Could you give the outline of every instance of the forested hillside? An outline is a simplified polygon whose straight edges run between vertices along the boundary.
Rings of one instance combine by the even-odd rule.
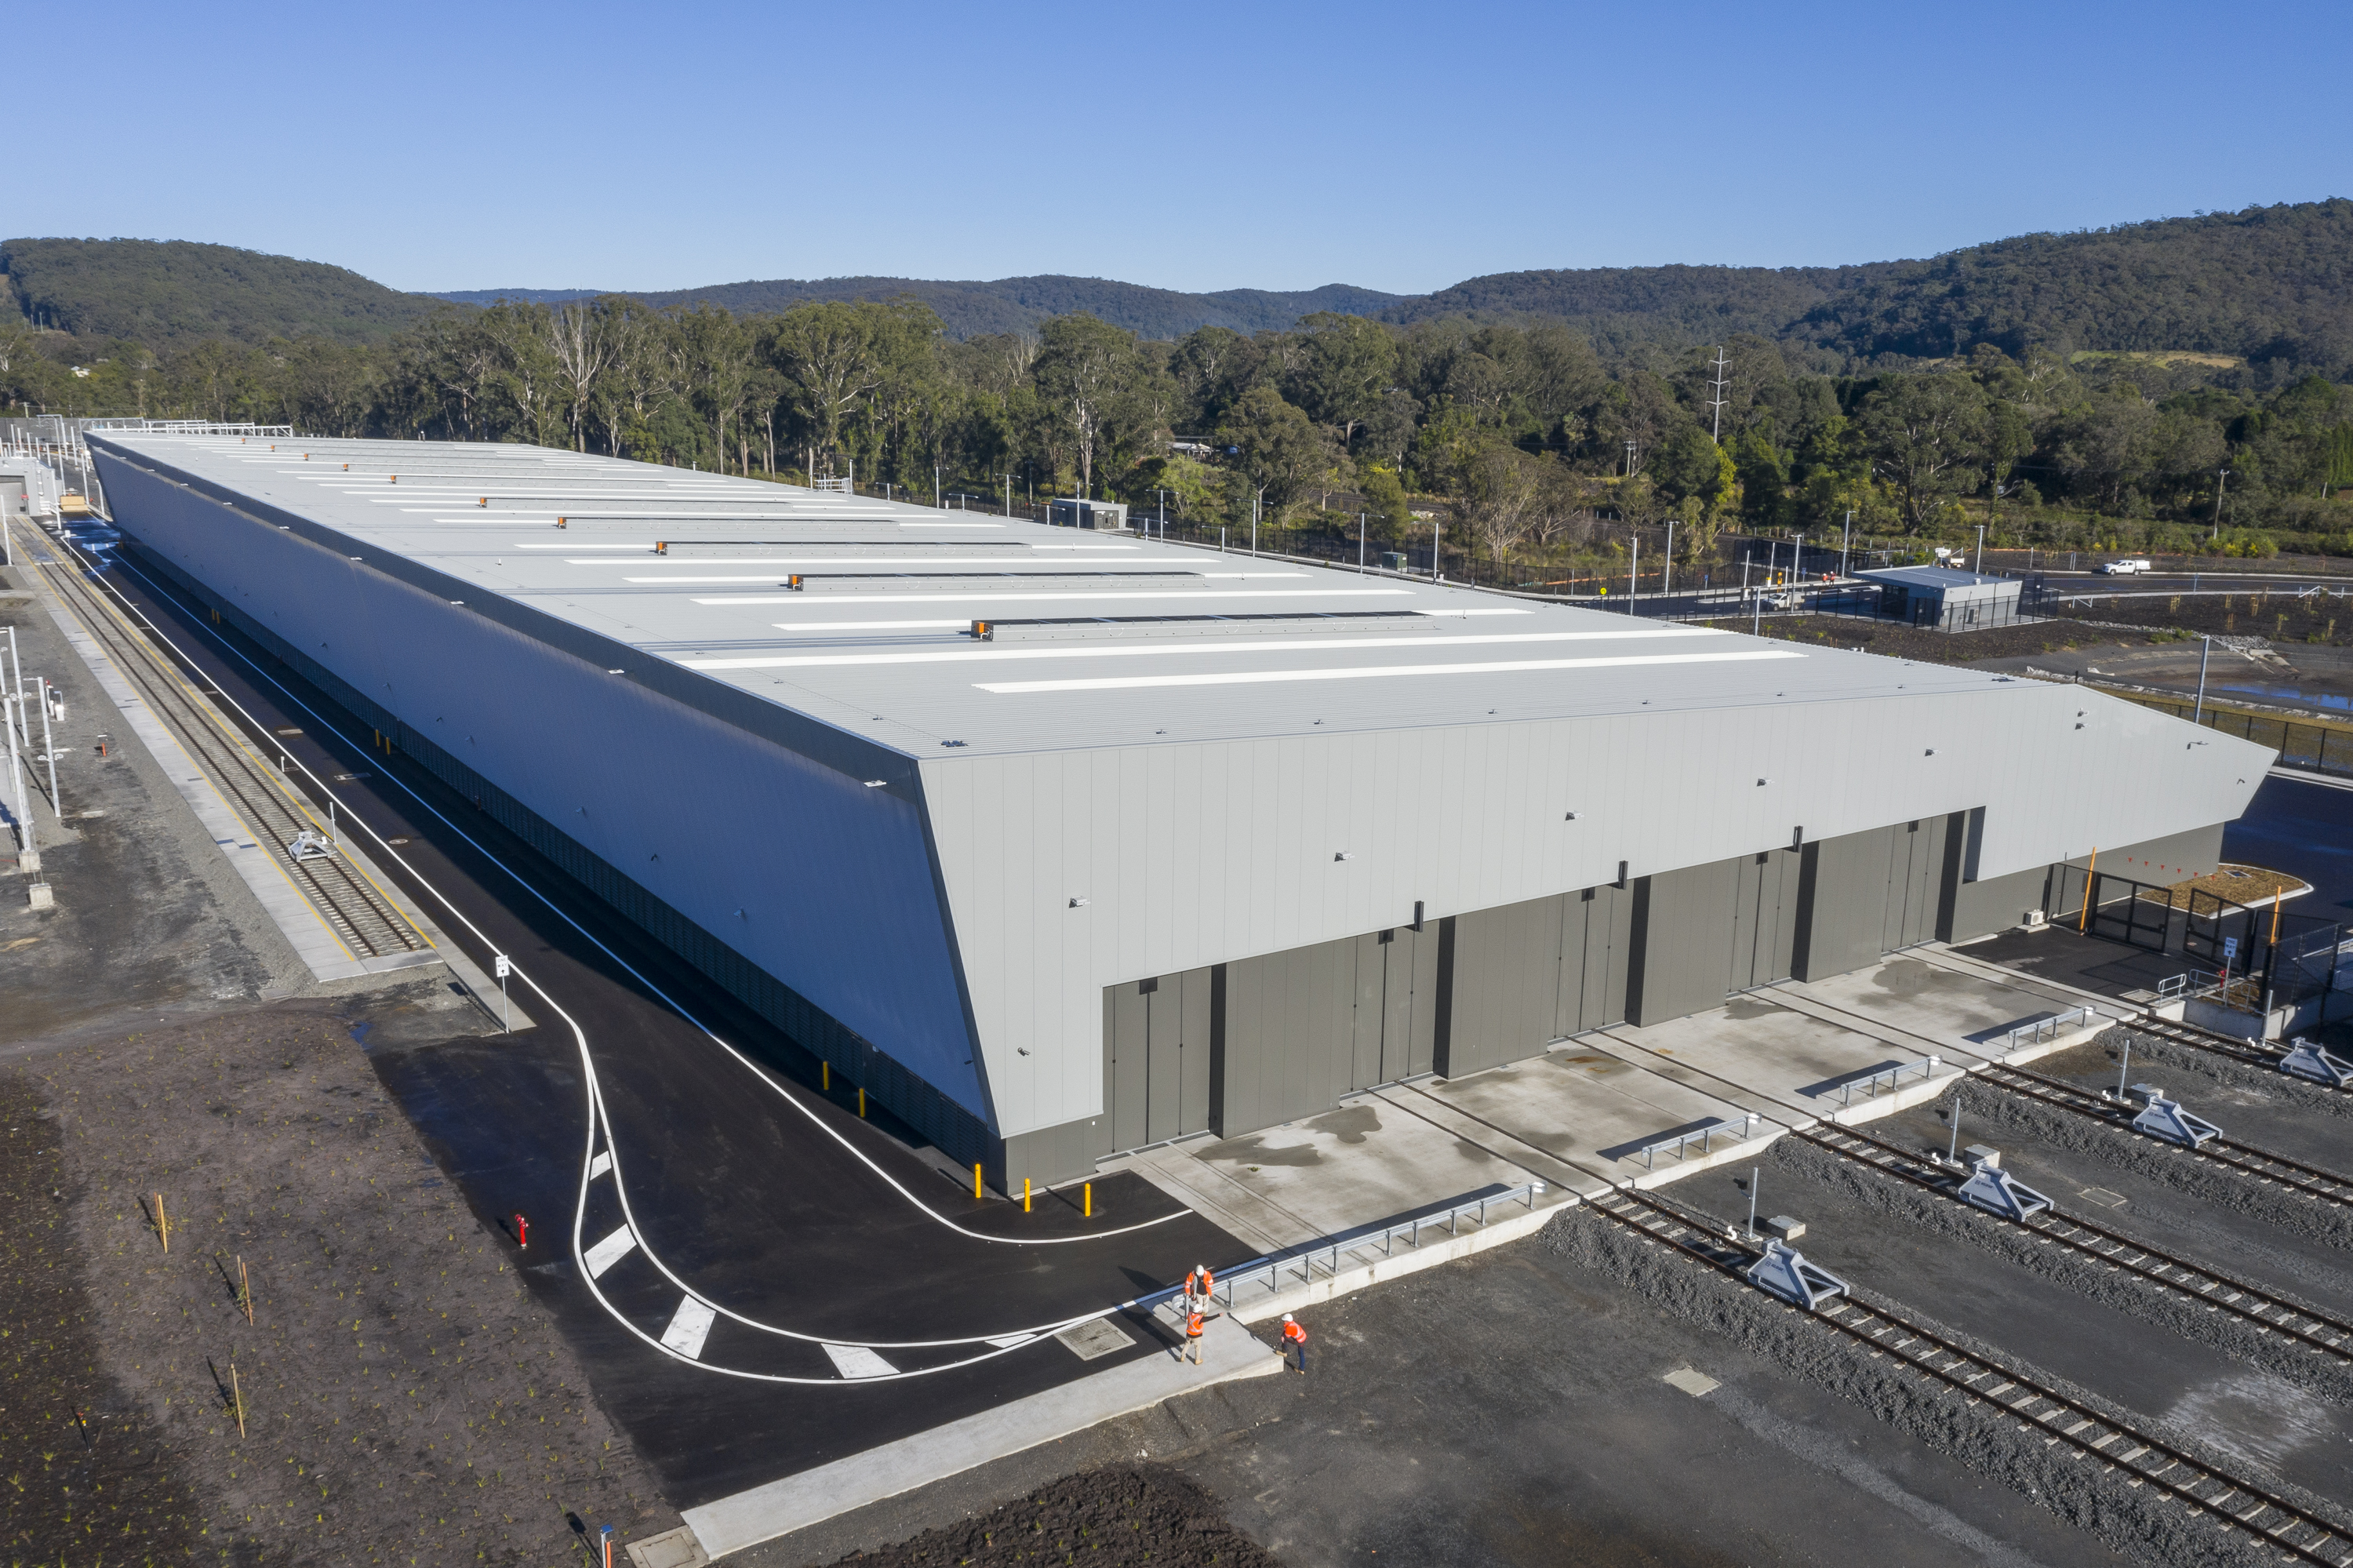
[[[912,300],[929,307],[952,340],[1034,331],[1051,317],[1084,313],[1147,339],[1173,340],[1207,325],[1250,333],[1286,331],[1318,312],[1370,316],[1401,326],[1453,317],[1501,324],[1567,323],[1609,355],[1681,350],[1744,332],[1775,341],[1794,362],[1824,373],[1946,359],[1989,343],[2015,357],[2028,351],[2193,352],[2333,375],[2353,365],[2353,201],[2337,199],[2061,234],[2026,235],[1924,260],[1788,270],[1696,265],[1526,271],[1476,277],[1426,296],[1398,296],[1338,283],[1303,292],[1239,289],[1195,294],[1103,280],[1050,275],[967,282],[873,277],[741,281],[633,296],[656,309],[714,306],[738,315],[774,314],[805,302]],[[211,335],[254,343],[312,334],[345,343],[379,339],[431,313],[437,298],[480,307],[504,298],[554,305],[595,295],[557,290],[470,291],[438,296],[400,294],[339,268],[190,242],[47,240],[0,243],[0,265],[26,316],[90,339],[133,338],[156,350]]]
[[[1067,307],[1117,286],[1051,277],[987,286],[1008,330],[962,334],[896,280],[871,280],[889,299],[584,300],[448,305],[381,336],[309,330],[267,339],[76,334],[0,317],[0,399],[19,410],[264,421],[324,434],[527,441],[774,478],[846,471],[898,492],[1074,493],[1167,505],[1189,527],[1270,527],[1307,546],[1367,521],[1367,542],[1426,546],[1436,528],[1483,574],[1556,573],[1609,559],[1636,528],[1677,522],[1677,550],[1704,552],[1719,529],[1841,531],[1958,544],[1984,523],[1992,542],[2263,555],[2282,548],[2353,554],[2353,402],[2340,321],[2353,204],[2335,202],[1984,247],[1933,261],[1812,272],[1688,268],[1479,279],[1447,292],[1450,309],[1408,323],[1325,309],[1277,327],[1178,326],[1202,300],[1264,322],[1317,296],[1124,294],[1134,326]],[[1778,332],[1721,330],[1788,313]],[[246,268],[239,288],[280,275]]]
[[[252,344],[312,334],[344,343],[380,340],[430,315],[437,302],[428,297],[398,292],[340,267],[197,242],[48,238],[0,241],[0,267],[19,313],[40,324],[92,339],[132,338],[158,350],[214,335]]]
[[[753,281],[632,295],[654,306],[716,305],[738,313],[772,313],[808,302],[918,300],[937,313],[950,337],[961,339],[996,333],[1032,332],[1049,317],[1083,312],[1145,337],[1172,339],[1207,324],[1250,332],[1284,329],[1316,311],[1371,315],[1400,297],[1342,284],[1291,293],[1245,289],[1191,294],[1103,280],[1050,275],[965,282],[870,277]],[[595,291],[465,291],[434,297],[484,306],[503,297],[553,303],[594,297]]]

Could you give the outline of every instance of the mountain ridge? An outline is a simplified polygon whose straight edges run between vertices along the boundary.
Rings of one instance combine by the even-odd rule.
[[[780,311],[807,301],[914,298],[933,307],[953,338],[1032,331],[1048,317],[1083,310],[1147,338],[1170,339],[1208,325],[1246,333],[1286,329],[1316,311],[1359,314],[1403,326],[1451,317],[1499,322],[1559,321],[1587,332],[1603,348],[1681,347],[1753,332],[1819,363],[1860,366],[1947,357],[1975,344],[2118,352],[2190,351],[2320,366],[2353,366],[2353,201],[2334,197],[2083,230],[2018,235],[1927,258],[1800,269],[1701,265],[1518,270],[1474,277],[1424,295],[1398,295],[1337,282],[1309,291],[1228,290],[1194,293],[1103,279],[1046,274],[984,281],[860,277],[758,280],[630,294],[654,306],[718,305],[740,313]],[[343,268],[190,241],[14,239],[0,243],[0,268],[17,309],[36,322],[93,336],[135,338],[155,348],[211,335],[252,342],[314,334],[351,343],[380,339],[448,308],[516,298],[554,303],[593,291],[525,289],[400,293]]]

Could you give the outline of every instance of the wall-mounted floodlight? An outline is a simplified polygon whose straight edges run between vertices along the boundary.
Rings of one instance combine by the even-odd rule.
[[[879,779],[871,780],[864,781],[864,788],[881,788],[886,786],[887,780]]]
[[[1758,778],[1756,781],[1757,787],[1765,787],[1770,785],[1770,779],[1766,778]]]
[[[1425,902],[1418,899],[1414,905],[1413,915],[1410,928],[1417,932],[1420,932],[1424,929],[1425,920]]]
[[[1926,749],[1924,756],[1932,758],[1936,755],[1936,748],[1930,747]]]
[[[1347,862],[1353,859],[1353,852],[1340,851],[1335,853],[1334,858],[1335,862]]]
[[[1570,810],[1566,813],[1564,820],[1573,821],[1579,819],[1579,813],[1575,810]]]
[[[1790,848],[1793,852],[1802,850],[1804,842],[1802,826],[1794,828]]]
[[[1618,863],[1617,874],[1613,886],[1622,890],[1629,885],[1629,862],[1622,860]]]
[[[1086,896],[1073,895],[1069,898],[1068,907],[1074,909],[1085,907],[1089,906],[1090,901]]]

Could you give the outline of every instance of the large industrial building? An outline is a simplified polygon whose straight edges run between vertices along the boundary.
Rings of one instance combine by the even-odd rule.
[[[986,1161],[998,1181],[1068,1179],[1111,1152],[1202,1131],[1231,1136],[1322,1111],[1356,1088],[1430,1073],[1452,1076],[1531,1056],[1581,1030],[1684,1016],[1769,980],[1841,973],[1927,939],[1963,939],[2077,906],[2087,864],[2155,883],[2209,870],[2271,758],[2262,748],[2083,689],[1157,541],[1142,532],[1062,528],[525,447],[93,432],[105,497],[131,546],[848,1076],[961,1162]]]

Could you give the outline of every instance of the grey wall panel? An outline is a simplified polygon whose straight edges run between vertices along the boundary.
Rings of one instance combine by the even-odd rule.
[[[1210,1128],[1210,1086],[1212,1040],[1212,987],[1210,971],[1206,968],[1190,970],[1175,979],[1175,986],[1181,998],[1182,1012],[1180,1044],[1182,1061],[1179,1075],[1179,1133],[1187,1135]]]
[[[2167,885],[2197,876],[2211,874],[2220,864],[2224,824],[2219,822],[2139,843],[2103,849],[2098,855],[2098,872],[2152,885]]]
[[[1365,933],[1355,941],[1353,1021],[1353,1080],[1360,1086],[1384,1082],[1383,1054],[1388,953],[1396,939],[1392,931]]]
[[[1882,951],[1892,830],[1883,827],[1809,842],[1803,850],[1793,975],[1799,980],[1818,980],[1852,970],[1875,959]]]
[[[1950,932],[1945,939],[1954,942],[1964,942],[2021,925],[2028,912],[2043,908],[2051,887],[2050,866],[2038,866],[1987,880],[1963,883],[1955,892]]]
[[[371,701],[758,969],[773,975],[976,1117],[988,1116],[917,800],[894,789],[865,789],[859,780],[497,622],[138,469],[116,462],[107,483],[126,531],[139,545]]]
[[[1455,1077],[1540,1054],[1553,1037],[1559,997],[1564,899],[1555,896],[1456,916],[1449,1047],[1434,1068],[1442,1076]]]
[[[1729,971],[1734,900],[1740,874],[1737,862],[1730,859],[1650,876],[1639,948],[1641,969],[1639,994],[1629,1011],[1630,1021],[1637,1024],[1654,1023],[1722,1004],[1725,991],[1725,978]]]
[[[1614,882],[1620,859],[1639,876],[1786,845],[1798,826],[1813,841],[1985,807],[1978,870],[1988,878],[2086,853],[2094,842],[2147,839],[2235,815],[2252,790],[2263,753],[2224,737],[2185,750],[2180,721],[2081,689],[1988,679],[1982,691],[1739,705],[1704,698],[1712,677],[1698,670],[1688,706],[1515,722],[1498,716],[1440,724],[1425,710],[1440,697],[1409,690],[1410,729],[1312,732],[1316,694],[1299,692],[1300,736],[1217,739],[1217,692],[1204,694],[1200,739],[1138,739],[1108,783],[1087,751],[931,757],[921,764],[996,1102],[1008,1125],[1094,1112],[1101,1102],[1092,1047],[1100,986],[1403,926],[1419,898],[1435,919]],[[1081,699],[1030,694],[1001,699],[1008,715]],[[1086,1047],[1063,1059],[1055,1042],[1068,1033]]]
[[[1107,1058],[1106,1100],[1113,1148],[1135,1148],[1150,1140],[1147,1122],[1151,1076],[1149,1066],[1149,997],[1140,994],[1136,981],[1104,988],[1105,1037]]]

